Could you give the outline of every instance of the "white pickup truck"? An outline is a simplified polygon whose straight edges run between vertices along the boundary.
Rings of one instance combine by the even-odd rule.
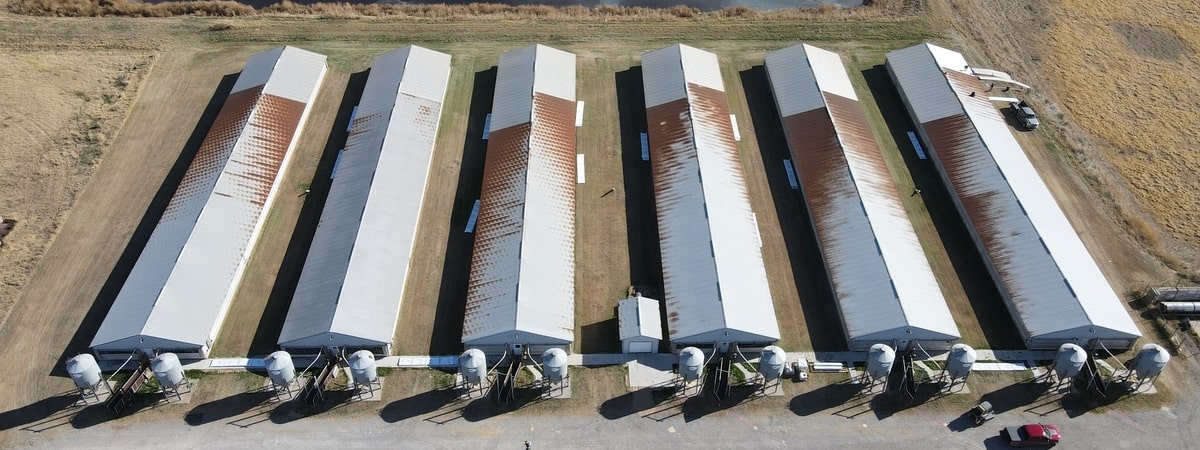
[[[1023,101],[1010,102],[1010,108],[1015,117],[1022,127],[1027,130],[1036,130],[1040,124],[1038,119],[1035,113],[1028,103],[1022,100]]]

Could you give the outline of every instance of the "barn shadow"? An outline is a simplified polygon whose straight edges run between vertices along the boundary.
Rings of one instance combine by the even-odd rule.
[[[326,145],[318,163],[279,269],[249,349],[251,355],[267,354],[277,349],[277,342],[306,259],[332,183],[332,172],[339,153],[346,143],[349,124],[354,107],[358,104],[369,75],[369,69],[350,76],[332,128],[326,140]]]
[[[605,401],[599,406],[600,415],[609,420],[614,420],[653,409],[673,399],[676,389],[674,385],[643,388]]]
[[[451,388],[426,391],[388,404],[379,413],[381,419],[388,423],[393,423],[437,412],[457,401],[460,394],[459,390]]]
[[[456,354],[463,350],[460,343],[475,234],[465,232],[476,200],[480,198],[487,141],[483,139],[486,115],[491,111],[497,71],[497,67],[475,73],[472,94],[455,196],[451,213],[443,268],[429,347],[429,355]]]
[[[664,293],[661,253],[651,163],[642,156],[641,135],[647,131],[642,68],[635,66],[615,74],[614,78],[619,122],[623,184],[625,204],[628,259],[630,266],[630,284],[654,293]],[[660,302],[660,313],[663,330],[668,330],[666,319],[665,302]],[[661,343],[666,347],[667,339]]]
[[[792,189],[784,161],[792,158],[771,90],[765,67],[760,65],[739,73],[746,96],[747,106],[750,113],[783,238],[791,264],[792,276],[796,285],[809,338],[815,351],[845,351],[846,345],[840,318],[816,239],[801,191]]]
[[[269,388],[262,388],[226,397],[199,405],[190,410],[185,416],[185,424],[192,426],[197,426],[228,419],[236,419],[229,423],[245,428],[260,421],[266,421],[269,413],[270,400],[276,396]],[[242,416],[248,413],[253,413],[248,417]]]
[[[143,213],[127,244],[82,320],[78,328],[57,360],[64,361],[80,353],[88,351],[91,343],[159,221],[231,91],[241,72],[223,76],[179,155]],[[66,377],[65,365],[53,364],[49,375]]]

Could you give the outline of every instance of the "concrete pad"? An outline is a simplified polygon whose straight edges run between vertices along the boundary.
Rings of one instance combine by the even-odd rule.
[[[572,394],[570,378],[568,378],[561,383],[548,383],[543,385],[542,397],[548,399],[568,399],[572,398]]]
[[[354,389],[355,396],[352,401],[374,402],[378,402],[382,400],[383,394],[384,377],[377,377],[377,386],[370,387],[359,384],[355,384],[353,389]]]
[[[675,375],[670,364],[663,365],[661,361],[647,360],[643,360],[639,359],[626,364],[627,368],[627,385],[630,391],[636,391],[645,388],[667,386],[674,382]]]
[[[264,391],[271,392],[275,394],[267,400],[267,403],[285,403],[294,400],[300,396],[301,391],[305,385],[307,378],[298,373],[296,378],[292,383],[289,394],[288,389],[281,387],[275,387],[269,378],[265,379],[262,385]]]
[[[455,384],[456,388],[460,390],[459,400],[473,400],[486,397],[491,387],[492,381],[490,377],[484,377],[479,385],[469,387],[464,384],[464,380],[461,374],[456,374]]]
[[[94,395],[81,396],[79,400],[75,404],[75,406],[89,406],[101,404],[107,401],[117,387],[111,382],[107,380],[102,380],[103,386],[98,385]]]
[[[174,390],[168,392],[161,388],[157,394],[161,396],[155,405],[178,404],[191,404],[195,381],[191,380],[185,380],[183,384]]]

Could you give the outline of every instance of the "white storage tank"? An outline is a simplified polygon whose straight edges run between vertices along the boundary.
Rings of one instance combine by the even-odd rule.
[[[375,382],[378,378],[374,354],[367,350],[358,350],[349,357],[349,365],[354,383],[359,384],[369,385]]]
[[[102,379],[101,370],[95,358],[90,354],[80,354],[67,360],[66,367],[67,372],[71,377],[76,386],[81,389],[93,389],[101,383]]]
[[[782,376],[786,363],[786,354],[782,348],[773,345],[763,348],[758,370],[763,376],[765,380],[769,381],[777,379]]]
[[[151,368],[160,386],[168,388],[174,388],[179,386],[184,380],[184,373],[181,362],[176,354],[172,353],[164,353],[155,357],[151,363]]]
[[[946,370],[952,380],[961,379],[966,378],[970,373],[977,358],[977,353],[973,348],[965,344],[960,343],[952,346],[948,356]]]
[[[295,380],[295,367],[292,359],[289,353],[281,350],[271,353],[264,358],[265,366],[269,377],[273,385],[278,386],[288,386]]]
[[[1135,359],[1134,370],[1139,379],[1149,379],[1159,376],[1170,359],[1170,355],[1166,349],[1159,345],[1155,344],[1146,344],[1139,352]]]
[[[879,343],[871,346],[868,351],[867,372],[872,379],[884,379],[890,374],[895,358],[895,352],[890,346]]]
[[[560,382],[567,377],[568,367],[568,358],[566,352],[559,348],[550,348],[543,353],[542,358],[542,364],[544,371],[544,376],[551,382]]]
[[[486,357],[483,351],[478,349],[473,348],[467,350],[460,355],[459,360],[459,371],[465,383],[472,384],[479,384],[488,371]]]
[[[1072,343],[1066,343],[1061,345],[1056,355],[1054,366],[1056,375],[1061,379],[1072,378],[1079,374],[1087,360],[1087,352],[1081,347]]]
[[[703,373],[704,355],[702,351],[694,347],[686,347],[679,352],[679,374],[683,377],[685,381],[693,381],[699,379]]]

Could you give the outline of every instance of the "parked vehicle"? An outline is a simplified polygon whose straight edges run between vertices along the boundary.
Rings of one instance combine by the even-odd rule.
[[[1000,431],[1001,437],[1013,447],[1038,446],[1044,446],[1049,447],[1058,444],[1061,436],[1059,430],[1055,425],[1037,423],[1018,426],[1006,427]]]
[[[1036,114],[1027,102],[1023,101],[1010,102],[1010,108],[1015,117],[1022,127],[1027,130],[1036,130],[1040,124]]]
[[[969,418],[973,421],[974,426],[978,426],[994,417],[994,411],[990,402],[982,401],[972,408],[968,413]]]

